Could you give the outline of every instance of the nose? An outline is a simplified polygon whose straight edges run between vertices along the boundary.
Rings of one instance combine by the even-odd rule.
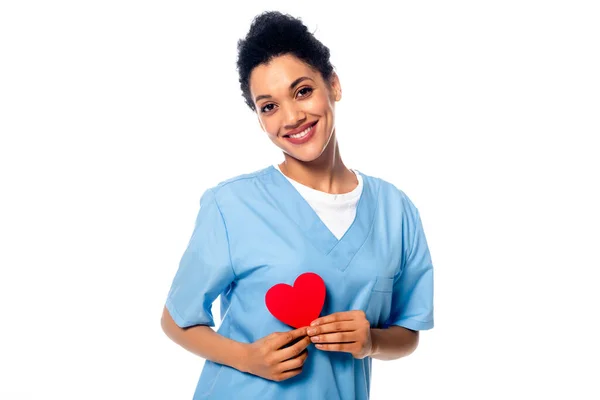
[[[287,130],[294,129],[298,127],[306,121],[306,115],[304,111],[300,107],[295,104],[288,104],[285,108],[285,118],[284,122],[285,124],[284,128]]]

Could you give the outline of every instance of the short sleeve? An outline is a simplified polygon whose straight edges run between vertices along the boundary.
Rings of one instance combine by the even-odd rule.
[[[413,330],[425,330],[433,328],[434,323],[433,314],[433,268],[429,250],[418,210],[411,203],[412,214],[408,220],[412,228],[406,231],[411,233],[402,240],[407,240],[410,245],[399,270],[394,279],[392,302],[392,310],[388,325],[398,325]]]
[[[183,328],[198,325],[215,326],[211,310],[214,301],[233,281],[235,277],[231,263],[227,231],[224,220],[215,198],[214,192],[209,189],[201,197],[199,210],[191,238],[181,259],[166,300],[166,307],[177,325]]]

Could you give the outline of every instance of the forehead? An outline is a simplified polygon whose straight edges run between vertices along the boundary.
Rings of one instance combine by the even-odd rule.
[[[318,82],[321,78],[320,73],[315,69],[295,56],[286,54],[274,58],[267,63],[259,65],[252,70],[249,81],[250,90],[253,97],[258,95],[269,94],[274,95],[278,92],[287,92],[291,83],[298,78],[304,76],[308,77]]]

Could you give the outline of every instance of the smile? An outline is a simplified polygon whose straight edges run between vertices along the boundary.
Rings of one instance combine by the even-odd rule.
[[[295,144],[301,144],[307,142],[314,135],[315,131],[315,127],[318,121],[317,121],[302,131],[301,132],[290,135],[285,135],[284,138],[285,138],[289,141]]]

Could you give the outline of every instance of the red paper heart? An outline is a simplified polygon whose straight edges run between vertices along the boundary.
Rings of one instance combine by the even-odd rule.
[[[295,281],[293,286],[281,283],[274,286],[269,289],[266,294],[265,299],[267,307],[273,316],[279,320],[295,328],[299,328],[307,326],[315,319],[319,317],[324,304],[326,291],[325,284],[322,278],[315,273],[303,273]]]

